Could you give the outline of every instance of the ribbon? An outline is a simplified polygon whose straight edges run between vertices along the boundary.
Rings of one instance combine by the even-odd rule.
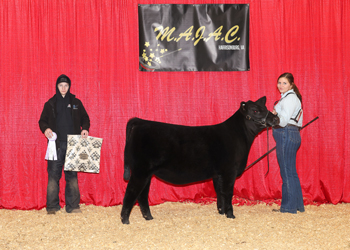
[[[56,145],[55,141],[57,138],[57,134],[54,132],[52,132],[53,136],[52,137],[47,140],[49,140],[47,149],[45,159],[48,160],[57,160],[57,156]]]

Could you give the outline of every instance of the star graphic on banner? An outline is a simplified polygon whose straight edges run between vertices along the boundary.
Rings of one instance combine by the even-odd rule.
[[[161,61],[160,57],[164,57],[182,50],[181,48],[176,50],[169,53],[167,49],[163,48],[162,50],[160,47],[161,45],[159,44],[152,46],[149,41],[144,43],[144,48],[141,55],[140,60],[140,64],[144,66],[141,66],[147,69],[148,66],[150,70],[159,69],[160,67]]]

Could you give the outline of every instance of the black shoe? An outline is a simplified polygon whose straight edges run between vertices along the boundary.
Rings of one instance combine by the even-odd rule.
[[[280,212],[280,209],[272,209],[273,212]]]
[[[55,214],[57,212],[53,210],[50,211],[47,211],[47,214]]]

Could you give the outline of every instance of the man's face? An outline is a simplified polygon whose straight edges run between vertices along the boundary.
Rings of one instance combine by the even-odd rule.
[[[62,96],[62,97],[66,97],[65,96],[69,89],[69,84],[66,82],[62,82],[58,84],[58,88]]]

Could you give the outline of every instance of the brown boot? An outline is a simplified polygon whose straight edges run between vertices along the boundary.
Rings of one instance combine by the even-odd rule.
[[[81,213],[83,212],[79,209],[81,208],[75,208],[77,209],[73,209],[70,213]]]

